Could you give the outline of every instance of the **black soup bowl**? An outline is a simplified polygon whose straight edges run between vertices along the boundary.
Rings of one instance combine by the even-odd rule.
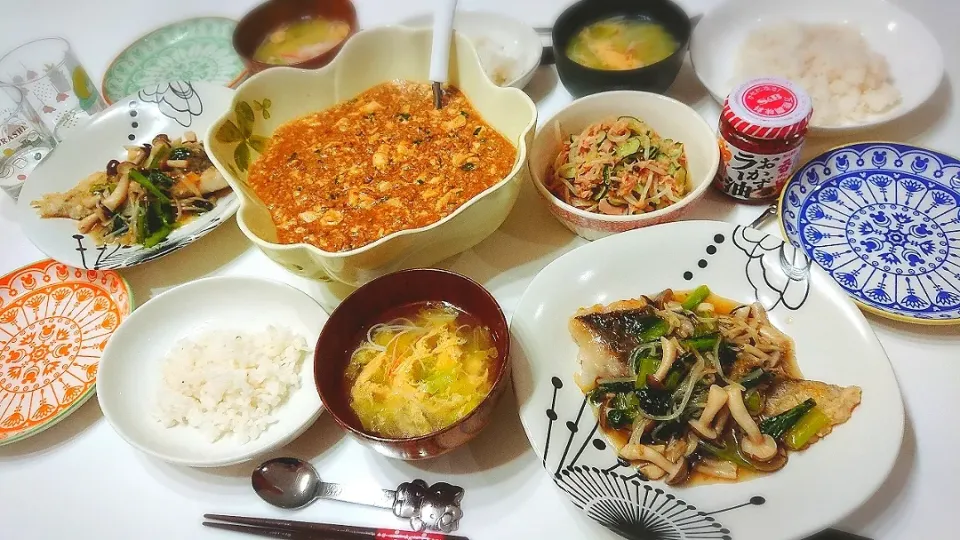
[[[664,93],[674,81],[682,65],[691,34],[692,26],[689,18],[681,7],[669,0],[581,0],[568,8],[560,15],[554,25],[552,35],[555,60],[560,79],[569,92],[576,97],[611,90],[640,90],[658,93]],[[603,70],[586,67],[567,57],[566,50],[570,42],[582,28],[592,23],[615,16],[620,16],[630,19],[646,19],[660,24],[674,37],[679,45],[677,50],[670,56],[656,63],[641,68],[626,70]]]

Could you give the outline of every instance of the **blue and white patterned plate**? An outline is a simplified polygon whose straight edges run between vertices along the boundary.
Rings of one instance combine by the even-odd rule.
[[[787,240],[802,250],[833,277],[862,307],[877,314],[902,321],[929,324],[960,324],[960,160],[932,151],[896,143],[859,143],[830,150],[808,162],[795,173],[782,194],[780,219]]]

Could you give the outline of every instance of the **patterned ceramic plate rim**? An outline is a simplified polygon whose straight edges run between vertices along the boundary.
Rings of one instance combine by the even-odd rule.
[[[556,259],[534,278],[516,307],[511,323],[513,375],[521,421],[528,439],[550,478],[572,503],[597,522],[629,539],[778,540],[803,538],[841,519],[878,491],[898,459],[904,427],[904,407],[893,368],[867,320],[838,285],[818,267],[792,264],[799,250],[779,238],[746,227],[712,221],[683,221],[618,234],[583,246]],[[575,383],[577,346],[569,336],[566,319],[579,307],[654,292],[666,287],[690,288],[703,283],[722,295],[742,301],[758,300],[767,308],[771,320],[795,340],[800,367],[809,379],[862,387],[863,399],[850,420],[811,450],[793,455],[784,471],[738,483],[671,487],[659,481],[647,481],[613,452],[584,396]],[[837,485],[821,495],[820,505],[803,505],[809,495],[820,488],[828,477]],[[826,327],[840,329],[847,339],[836,341],[822,339]],[[870,453],[859,451],[860,443],[869,437],[874,443]],[[668,253],[655,265],[648,264],[651,252]],[[793,520],[782,520],[786,512],[794,512]]]
[[[802,180],[801,174],[810,165],[819,160],[825,160],[829,156],[839,151],[857,146],[863,146],[865,154],[871,146],[878,146],[899,147],[913,151],[930,153],[939,158],[960,163],[960,159],[940,151],[915,146],[907,143],[879,140],[870,140],[838,145],[824,151],[802,164],[794,173],[784,187],[778,200],[778,221],[782,237],[795,245],[786,229],[786,219],[784,215],[784,201],[791,185]],[[864,301],[841,285],[841,287],[857,305],[861,309],[875,315],[892,320],[913,324],[929,326],[948,326],[960,324],[960,317],[948,319],[934,319],[911,317],[887,311]]]
[[[195,17],[179,20],[153,29],[139,36],[130,42],[124,49],[114,56],[105,71],[100,86],[100,93],[107,105],[112,105],[114,102],[106,89],[107,83],[118,61],[132,49],[140,44],[148,38],[164,30],[190,22],[205,20],[219,20],[231,22],[237,24],[237,20],[228,17],[218,16],[204,16],[202,17]],[[242,82],[248,76],[248,71],[245,66],[234,78],[225,85],[229,88],[234,88]],[[178,79],[175,73],[170,80]],[[126,98],[123,95],[117,102]]]
[[[127,310],[122,314],[125,319],[135,309],[135,298],[129,283],[120,273],[113,270],[92,270],[80,269],[59,262],[53,259],[44,259],[23,266],[11,271],[0,277],[0,286],[4,286],[20,273],[31,268],[46,270],[52,265],[63,265],[72,271],[79,270],[83,272],[83,278],[73,278],[66,283],[73,282],[80,279],[85,283],[89,281],[86,277],[90,271],[116,276],[122,287],[122,292],[127,295]],[[73,413],[89,400],[96,392],[96,381],[67,408],[47,419],[41,424],[27,429],[10,436],[0,439],[0,447],[20,441],[38,434],[54,426]],[[119,322],[111,334],[119,327]],[[114,294],[108,294],[112,298]]]

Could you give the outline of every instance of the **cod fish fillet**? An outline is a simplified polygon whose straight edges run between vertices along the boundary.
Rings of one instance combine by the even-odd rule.
[[[763,413],[768,417],[782,413],[811,398],[815,400],[818,408],[830,419],[830,424],[822,428],[810,442],[812,444],[830,433],[833,427],[844,423],[851,417],[854,410],[860,403],[862,391],[858,386],[843,387],[816,381],[787,379],[774,382],[770,389]]]
[[[579,349],[580,370],[576,377],[578,386],[587,391],[594,387],[598,379],[605,379],[631,376],[632,372],[629,365],[629,357],[634,348],[638,345],[636,329],[645,325],[654,316],[646,300],[642,299],[617,301],[607,306],[598,305],[578,310],[569,323],[569,330]]]

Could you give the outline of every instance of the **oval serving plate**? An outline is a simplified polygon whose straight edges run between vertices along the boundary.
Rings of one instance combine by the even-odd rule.
[[[143,304],[113,337],[103,353],[100,375],[98,399],[105,418],[124,440],[141,451],[168,462],[197,467],[215,467],[243,462],[285,445],[309,428],[324,410],[314,383],[313,351],[306,352],[300,367],[300,384],[275,411],[274,422],[256,439],[244,443],[230,433],[213,442],[193,426],[164,427],[154,414],[157,391],[162,379],[164,360],[181,339],[195,337],[204,330],[262,331],[271,325],[284,327],[306,339],[309,349],[328,318],[319,304],[304,292],[285,283],[250,277],[222,276],[200,279],[171,289]],[[185,304],[192,307],[184,312]]]
[[[859,506],[878,489],[894,465],[903,435],[904,411],[897,382],[886,355],[863,315],[832,280],[817,268],[790,266],[796,250],[781,240],[752,229],[719,222],[686,221],[626,232],[587,244],[555,260],[535,278],[523,296],[511,322],[513,373],[523,426],[532,445],[556,485],[593,519],[627,537],[717,540],[795,540],[828,527]],[[656,293],[666,288],[690,288],[706,283],[718,295],[745,303],[759,300],[767,309],[772,322],[795,340],[798,364],[805,377],[839,385],[860,385],[863,398],[851,419],[807,451],[793,454],[783,470],[745,482],[673,487],[659,481],[644,481],[632,467],[621,465],[615,452],[598,432],[596,420],[573,376],[578,369],[578,348],[568,333],[568,320],[579,307]],[[870,453],[861,450],[865,440],[870,440]],[[827,339],[826,332],[844,339]],[[831,489],[822,489],[828,478]]]
[[[150,261],[190,244],[230,218],[238,209],[239,201],[233,193],[219,199],[214,209],[201,215],[177,229],[165,240],[150,249],[139,245],[123,246],[117,244],[97,245],[91,236],[78,233],[77,221],[63,218],[42,219],[30,203],[47,193],[69,190],[90,174],[103,168],[112,159],[125,160],[124,145],[138,145],[150,142],[157,134],[166,133],[172,139],[179,138],[187,131],[193,131],[201,138],[219,114],[229,106],[234,90],[208,83],[172,82],[145,88],[98,114],[87,124],[58,146],[25,183],[17,203],[18,217],[24,232],[35,245],[53,259],[79,268],[112,269],[128,267]]]
[[[839,147],[826,152],[803,165],[791,178],[781,196],[781,226],[788,241],[801,249],[820,266],[863,308],[878,315],[905,322],[924,324],[960,324],[960,160],[934,151],[897,143],[868,142]]]
[[[101,93],[108,105],[135,93],[141,88],[177,80],[200,81],[231,87],[239,83],[246,74],[244,63],[233,48],[232,39],[237,22],[231,19],[220,17],[201,17],[182,20],[154,30],[130,44],[111,62],[104,75],[101,85]]]
[[[37,434],[62,420],[77,409],[94,393],[100,357],[107,341],[133,308],[133,299],[128,285],[120,275],[111,271],[81,270],[48,259],[17,269],[0,278],[0,361],[4,362],[0,376],[0,446],[15,442]]]

